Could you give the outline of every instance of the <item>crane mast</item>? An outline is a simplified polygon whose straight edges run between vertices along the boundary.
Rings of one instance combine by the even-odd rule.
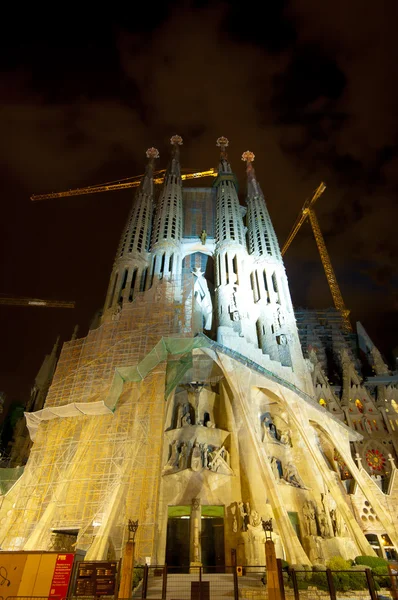
[[[349,318],[350,311],[346,308],[326,246],[313,205],[327,187],[322,182],[315,191],[312,197],[306,200],[296,221],[281,251],[283,257],[307,217],[309,218],[312,229],[319,253],[335,307],[341,313],[343,320],[344,331],[351,332],[352,328]]]

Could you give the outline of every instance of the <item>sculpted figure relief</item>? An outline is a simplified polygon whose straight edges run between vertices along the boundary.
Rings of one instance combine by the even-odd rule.
[[[169,470],[170,469],[174,469],[178,466],[179,460],[179,455],[177,441],[175,440],[171,443],[170,448],[170,456],[165,466],[165,469]]]
[[[317,516],[320,533],[323,538],[331,537],[330,536],[329,525],[326,513],[324,512],[319,512]]]
[[[203,329],[207,330],[211,330],[212,324],[212,312],[213,314],[212,302],[208,285],[203,273],[198,266],[193,273],[196,278],[194,285],[194,297],[197,310],[201,312],[203,325]]]
[[[241,520],[241,530],[243,531],[247,531],[248,517],[248,515],[246,511],[245,506],[243,502],[239,502],[238,504],[240,512]]]
[[[288,463],[285,468],[285,473],[284,478],[286,482],[295,487],[301,488],[305,488],[305,486],[294,464],[292,463]]]
[[[306,501],[303,506],[303,512],[304,522],[306,530],[307,535],[312,535],[316,536],[318,532],[317,533],[316,515],[314,506],[311,501]]]
[[[273,422],[270,414],[266,413],[264,416],[261,424],[263,433],[263,441],[276,441],[277,439],[277,430]]]
[[[192,452],[191,465],[192,470],[195,471],[199,471],[203,468],[202,455],[202,451],[200,447],[198,442],[195,442]]]
[[[271,460],[271,466],[274,476],[277,481],[279,481],[281,477],[281,470],[280,462],[276,457],[272,457]]]

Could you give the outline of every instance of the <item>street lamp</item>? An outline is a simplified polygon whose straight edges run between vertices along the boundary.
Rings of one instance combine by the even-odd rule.
[[[138,518],[136,521],[132,521],[130,518],[128,521],[128,529],[129,533],[128,542],[133,542],[133,545],[135,542],[135,536],[138,529]]]
[[[272,518],[270,518],[270,519],[266,521],[263,519],[261,519],[262,523],[262,526],[265,533],[265,541],[272,541],[272,534],[273,530],[272,523]]]

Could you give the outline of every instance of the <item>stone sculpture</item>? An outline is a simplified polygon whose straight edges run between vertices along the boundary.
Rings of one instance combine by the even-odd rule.
[[[184,427],[191,425],[191,418],[189,412],[187,412],[182,416],[181,421],[181,426]]]
[[[322,511],[317,514],[317,518],[319,527],[320,535],[324,538],[330,537],[329,525],[326,513]]]
[[[276,480],[279,481],[279,480],[281,476],[279,468],[279,464],[277,464],[281,462],[275,457],[272,457],[271,460],[271,465],[272,471]]]
[[[177,441],[175,440],[174,439],[170,446],[170,456],[165,466],[165,469],[169,470],[170,469],[174,469],[178,466],[179,462],[179,455]]]
[[[305,488],[305,486],[296,468],[292,463],[288,463],[285,468],[285,473],[284,478],[286,482],[295,487],[301,488]]]
[[[281,432],[280,437],[280,443],[284,445],[291,446],[292,446],[290,432],[289,430],[285,430]]]
[[[264,560],[264,550],[265,534],[260,516],[256,510],[251,510],[249,514],[249,524],[247,525],[248,537],[247,541],[249,562],[252,566],[263,564]]]
[[[219,448],[211,447],[208,451],[208,455],[207,468],[212,471],[224,474],[229,474],[232,472],[229,466],[229,454],[227,450],[223,446]]]
[[[243,531],[247,531],[248,517],[248,515],[245,509],[245,506],[243,502],[239,502],[238,504],[240,512],[241,518],[241,530]]]
[[[275,426],[269,413],[266,413],[263,418],[261,423],[263,432],[263,441],[277,441],[277,430]]]
[[[307,535],[312,535],[316,536],[318,532],[317,530],[316,515],[314,506],[311,501],[306,501],[303,506],[303,514],[305,526],[306,531]]]
[[[210,330],[212,325],[212,317],[213,313],[212,302],[208,285],[203,273],[198,266],[192,273],[195,275],[196,279],[194,285],[194,297],[198,312],[200,312],[202,316],[203,329]]]
[[[194,471],[199,471],[203,468],[202,455],[202,451],[200,447],[198,442],[195,442],[192,453],[191,464],[191,469]]]
[[[180,470],[187,468],[188,458],[188,452],[189,448],[187,443],[183,442],[181,445],[180,449],[178,465]]]

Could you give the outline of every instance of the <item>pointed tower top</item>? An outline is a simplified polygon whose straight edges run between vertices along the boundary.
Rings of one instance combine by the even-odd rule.
[[[254,161],[255,157],[254,153],[248,150],[243,153],[241,158],[247,165],[246,169],[248,181],[247,184],[247,194],[248,198],[256,196],[263,196],[261,189],[256,179],[255,170],[251,163]]]
[[[149,195],[153,194],[153,174],[154,160],[159,158],[159,152],[155,147],[151,147],[146,150],[146,155],[148,159],[148,163],[145,172],[145,174],[142,179],[139,187],[137,193],[143,192]]]
[[[173,135],[170,139],[170,143],[172,146],[172,158],[171,163],[168,167],[166,177],[171,175],[175,176],[180,177],[180,173],[179,156],[180,158],[179,148],[183,143],[182,137],[178,135]]]
[[[55,355],[57,353],[59,344],[60,342],[60,335],[58,335],[56,339],[55,343],[52,350],[52,354]]]
[[[226,149],[229,145],[229,141],[226,137],[222,136],[217,139],[216,144],[220,149],[220,153],[219,174],[226,174],[224,173],[232,174],[232,170],[230,165],[228,161],[228,157]]]
[[[227,155],[226,148],[227,148],[229,144],[229,140],[226,137],[222,136],[217,139],[216,144],[221,150],[221,158],[226,160],[227,159]]]

